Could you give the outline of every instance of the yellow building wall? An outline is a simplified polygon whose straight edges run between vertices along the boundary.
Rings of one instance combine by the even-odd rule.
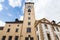
[[[0,40],[1,40],[3,36],[6,36],[6,40],[8,40],[8,37],[11,36],[12,36],[12,40],[14,40],[15,36],[19,36],[18,40],[19,39],[20,39],[21,32],[22,24],[23,23],[7,23],[1,33],[1,30],[0,33]],[[18,32],[15,32],[16,30],[17,27],[19,29]],[[10,29],[10,32],[7,32],[8,29]],[[10,28],[9,26],[10,24]],[[17,26],[18,25],[20,26]]]
[[[3,30],[0,30],[0,37],[2,36],[2,34]],[[1,39],[1,38],[0,38],[0,39]]]

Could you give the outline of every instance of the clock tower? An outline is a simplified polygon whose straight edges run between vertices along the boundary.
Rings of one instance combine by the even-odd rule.
[[[35,27],[34,26],[35,20],[34,7],[34,3],[32,2],[26,2],[25,5],[24,13],[23,24],[21,35],[21,40],[37,40],[36,31]]]

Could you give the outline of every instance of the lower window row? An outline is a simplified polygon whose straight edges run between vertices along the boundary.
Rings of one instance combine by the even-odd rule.
[[[18,40],[19,36],[15,36],[14,40]],[[6,40],[6,36],[4,36],[3,35],[2,40]],[[12,36],[10,36],[9,35],[8,40],[12,40]]]

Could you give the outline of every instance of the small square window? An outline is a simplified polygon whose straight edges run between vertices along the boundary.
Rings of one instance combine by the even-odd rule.
[[[16,26],[19,27],[19,25]]]
[[[30,20],[30,17],[28,17],[28,20]]]
[[[29,23],[28,21],[28,25],[31,25],[30,21]]]
[[[28,37],[31,37],[31,35],[28,35]]]
[[[11,26],[10,24],[9,27]]]
[[[30,15],[30,13],[27,14]]]

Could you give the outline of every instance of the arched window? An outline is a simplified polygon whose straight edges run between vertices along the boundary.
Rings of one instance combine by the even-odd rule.
[[[28,12],[31,12],[31,9],[28,9]]]

